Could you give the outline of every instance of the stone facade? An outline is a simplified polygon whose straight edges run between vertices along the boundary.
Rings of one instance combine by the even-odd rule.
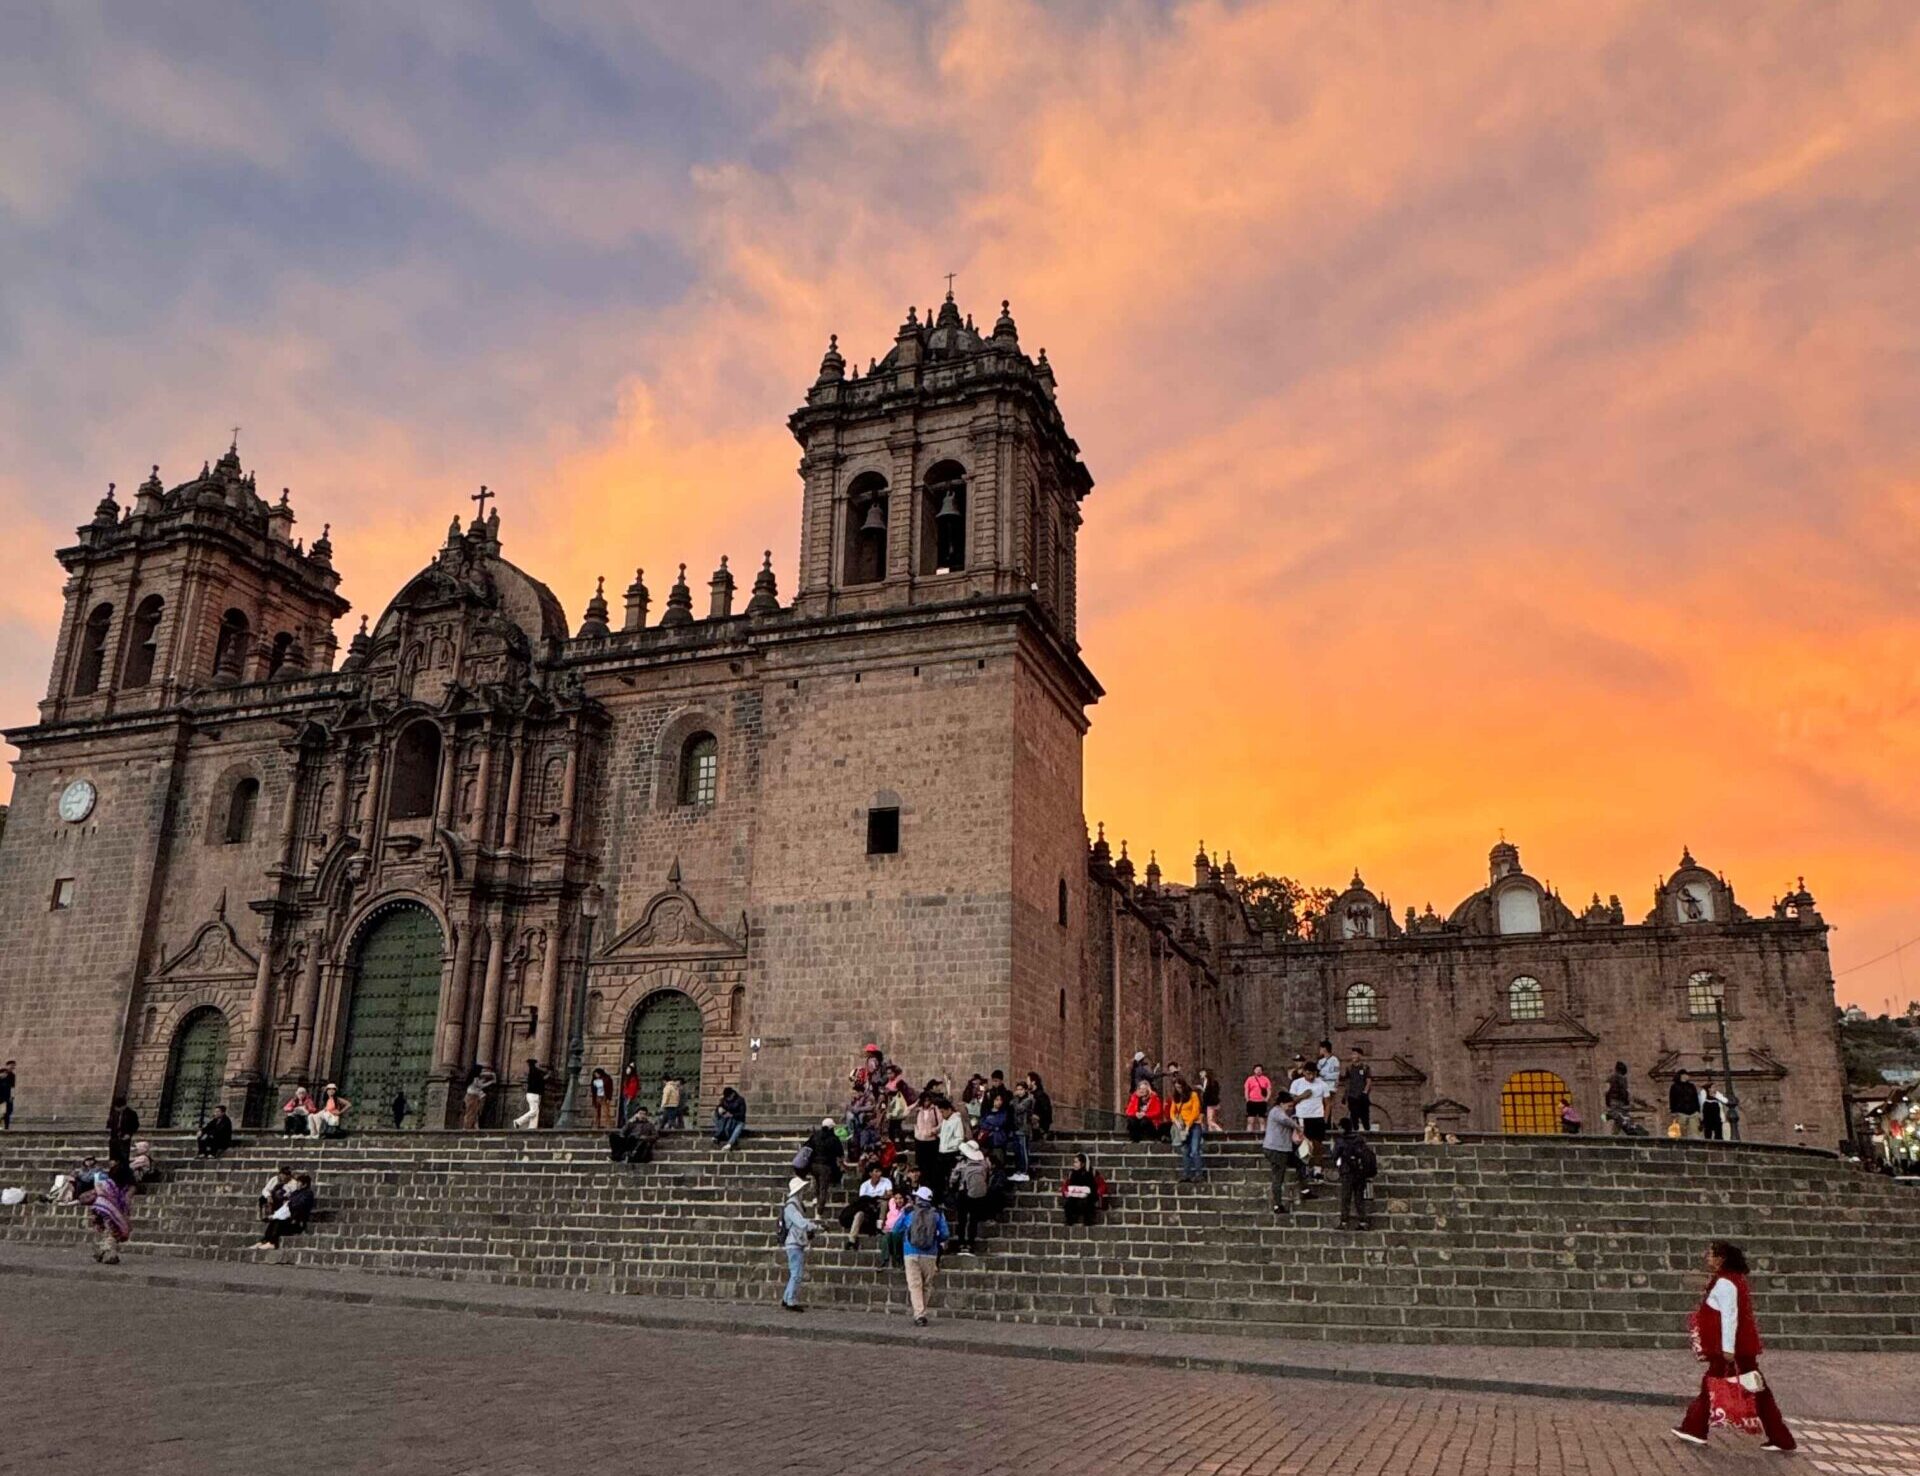
[[[791,426],[803,452],[799,594],[782,603],[769,554],[742,611],[724,561],[698,610],[683,565],[658,614],[640,573],[615,617],[601,588],[574,629],[551,591],[503,557],[498,510],[453,525],[439,551],[332,668],[332,621],[342,613],[329,539],[295,543],[291,504],[260,499],[235,450],[171,491],[155,476],[125,512],[110,495],[68,551],[67,611],[41,722],[7,735],[21,749],[12,828],[0,850],[0,1054],[21,1059],[23,1117],[93,1117],[117,1089],[153,1112],[186,1066],[185,1023],[216,1016],[226,1032],[220,1085],[257,1122],[297,1080],[407,1097],[417,1122],[444,1125],[473,1062],[491,1063],[510,1084],[531,1058],[564,1069],[577,1013],[586,1063],[615,1069],[644,1034],[649,1005],[683,995],[697,1012],[701,1100],[738,1081],[759,1109],[815,1109],[867,1037],[948,1071],[1018,1062],[1057,1076],[1096,1081],[1088,1003],[1077,986],[1089,888],[1079,780],[1087,709],[1101,693],[1074,644],[1074,545],[1090,478],[1056,408],[1051,366],[1022,352],[1010,313],[982,334],[948,297],[935,316],[910,312],[885,360],[851,375],[835,344]]]
[[[188,1077],[259,1123],[294,1082],[339,1078],[370,1116],[401,1091],[417,1124],[446,1126],[475,1062],[514,1082],[531,1059],[564,1071],[577,1033],[587,1066],[693,1056],[702,1107],[736,1081],[759,1111],[818,1111],[864,1040],[882,1040],[916,1071],[1040,1070],[1062,1109],[1113,1110],[1133,1050],[1238,1075],[1324,1033],[1371,1044],[1384,1123],[1411,1127],[1429,1109],[1465,1127],[1499,1127],[1503,1084],[1515,1070],[1553,1071],[1597,1122],[1598,1084],[1616,1054],[1635,1062],[1650,1097],[1675,1065],[1705,1066],[1710,1045],[1685,983],[1696,974],[1722,978],[1752,1136],[1834,1138],[1840,1088],[1823,925],[1803,891],[1757,921],[1689,857],[1641,926],[1599,903],[1577,918],[1498,850],[1491,884],[1448,917],[1395,919],[1358,880],[1310,937],[1252,927],[1233,872],[1197,855],[1192,884],[1167,882],[1086,833],[1081,748],[1100,689],[1076,645],[1077,535],[1091,480],[1058,411],[1052,367],[1022,350],[1010,311],[981,333],[949,297],[934,315],[909,312],[885,358],[851,373],[835,342],[790,426],[802,452],[797,594],[783,603],[769,553],[742,608],[724,559],[698,603],[682,564],[657,614],[641,571],[612,610],[602,582],[574,628],[551,590],[503,556],[499,510],[453,521],[443,545],[334,664],[339,599],[330,537],[299,543],[289,498],[261,499],[235,448],[171,490],[154,474],[124,511],[111,491],[66,550],[66,609],[39,722],[6,735],[21,750],[0,859],[0,1056],[19,1059],[21,1120],[97,1118],[118,1090],[145,1113],[183,1114]],[[1510,985],[1522,973],[1540,984],[1516,1019]],[[1346,1007],[1356,984],[1375,991],[1365,1019]]]
[[[1237,1074],[1259,1059],[1276,1076],[1295,1052],[1311,1055],[1327,1037],[1347,1062],[1362,1048],[1373,1070],[1375,1128],[1417,1132],[1429,1116],[1451,1131],[1501,1132],[1556,1116],[1560,1097],[1571,1099],[1589,1131],[1603,1131],[1602,1096],[1615,1060],[1627,1060],[1642,1124],[1665,1129],[1668,1087],[1676,1070],[1725,1082],[1716,991],[1745,1139],[1833,1147],[1846,1135],[1826,924],[1802,882],[1756,919],[1739,905],[1727,881],[1684,852],[1674,873],[1660,880],[1645,918],[1630,925],[1619,899],[1594,899],[1578,915],[1521,866],[1518,848],[1503,840],[1490,854],[1489,882],[1443,918],[1431,909],[1401,919],[1357,874],[1323,914],[1303,926],[1255,927],[1232,869],[1197,854],[1192,885],[1164,883],[1153,866],[1144,886],[1135,886],[1130,863],[1103,864],[1104,841],[1096,844],[1092,868],[1109,912],[1138,918],[1134,958],[1184,946],[1196,955],[1195,982],[1219,979],[1223,1014],[1218,1025],[1206,994],[1155,1003],[1151,986],[1122,992],[1121,1019],[1137,1047],[1164,1058],[1217,1060]],[[1121,969],[1124,981],[1147,977],[1141,962]],[[1096,948],[1088,967],[1106,966],[1106,955]]]

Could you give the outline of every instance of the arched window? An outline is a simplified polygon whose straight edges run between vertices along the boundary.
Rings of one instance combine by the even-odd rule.
[[[414,722],[403,730],[394,745],[388,818],[397,819],[425,818],[433,813],[441,756],[441,737],[435,723],[423,720]]]
[[[746,1002],[747,992],[744,985],[735,985],[730,992],[728,1010],[728,1032],[737,1035],[746,1032]]]
[[[967,491],[964,468],[957,462],[949,460],[936,464],[927,474],[921,501],[920,569],[923,574],[956,572],[965,568],[967,557]]]
[[[289,632],[281,632],[275,636],[271,648],[267,675],[271,677],[279,673],[285,665],[295,637]]]
[[[855,478],[848,490],[844,574],[844,582],[850,585],[881,582],[886,576],[888,516],[888,485],[885,478],[876,472],[866,472]]]
[[[164,600],[155,593],[144,598],[137,607],[133,618],[123,684],[129,688],[137,688],[151,681],[157,659],[157,633],[164,608]]]
[[[1368,983],[1356,983],[1349,986],[1345,994],[1345,1022],[1348,1027],[1377,1025],[1379,1021],[1378,997],[1376,989]]]
[[[79,656],[72,690],[76,696],[90,695],[98,690],[103,676],[107,641],[113,614],[113,605],[104,603],[95,607],[87,618],[82,632]]]
[[[225,827],[225,843],[240,844],[249,840],[260,788],[259,780],[248,775],[235,784],[229,796]]]
[[[1694,971],[1689,977],[1687,988],[1687,1009],[1690,1016],[1698,1018],[1712,1018],[1716,1013],[1716,1003],[1724,998],[1724,988],[1710,970]]]
[[[213,673],[216,681],[236,682],[243,679],[250,634],[250,623],[246,615],[237,609],[230,609],[222,616],[216,648]]]
[[[690,735],[682,748],[678,788],[680,805],[710,805],[715,802],[717,791],[718,744],[714,735],[706,731]]]
[[[1539,980],[1531,976],[1522,975],[1514,979],[1508,988],[1508,1013],[1511,1020],[1535,1020],[1543,1018],[1545,1013],[1543,991]]]

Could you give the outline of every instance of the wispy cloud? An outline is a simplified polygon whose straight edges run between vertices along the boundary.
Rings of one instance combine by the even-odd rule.
[[[1836,920],[1840,966],[1920,931],[1920,809],[1906,780],[1920,749],[1920,93],[1920,16],[1907,7],[1713,9],[1191,4],[632,8],[555,3],[294,11],[70,5],[41,13],[0,61],[0,506],[17,549],[49,548],[89,511],[102,481],[195,467],[235,420],[266,484],[291,483],[306,533],[330,518],[352,598],[375,609],[428,552],[474,482],[503,488],[508,544],[577,610],[595,574],[666,581],[771,547],[790,590],[798,500],[785,419],[832,329],[862,362],[951,269],[976,314],[1011,296],[1025,342],[1049,347],[1069,419],[1097,478],[1082,547],[1085,652],[1109,688],[1089,742],[1089,805],[1116,830],[1182,858],[1200,834],[1251,866],[1331,878],[1357,863],[1398,902],[1448,904],[1479,881],[1482,852],[1503,824],[1568,895],[1616,891],[1635,909],[1685,841],[1758,904],[1803,869]],[[0,591],[0,617],[32,632],[0,653],[0,700],[23,718],[42,687],[59,581],[49,559]],[[1873,1003],[1902,982],[1893,963],[1848,978]]]

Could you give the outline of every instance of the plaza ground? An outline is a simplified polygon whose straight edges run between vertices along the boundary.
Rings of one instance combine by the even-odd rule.
[[[1256,1473],[1633,1473],[1768,1469],[1750,1442],[1701,1453],[1666,1434],[1684,1396],[1656,1405],[1646,1374],[1676,1365],[1625,1351],[1599,1355],[1628,1375],[1592,1399],[1497,1392],[1527,1366],[1474,1350],[1321,1349],[1324,1376],[1376,1362],[1416,1378],[1423,1364],[1486,1375],[1484,1391],[1387,1387],[1169,1367],[1149,1361],[1154,1352],[1089,1341],[1076,1353],[1072,1333],[945,1322],[924,1342],[861,1343],[861,1317],[843,1313],[777,1323],[759,1309],[733,1309],[738,1331],[591,1322],[595,1299],[554,1297],[540,1305],[395,1277],[315,1278],[294,1268],[130,1263],[97,1271],[77,1255],[12,1257],[0,1279],[7,1371],[0,1383],[0,1471],[41,1472],[92,1464],[106,1438],[124,1470],[146,1473],[256,1473],[281,1466],[343,1472],[484,1473],[584,1468],[673,1473],[841,1472],[875,1465],[996,1472]],[[1775,1372],[1804,1444],[1798,1467],[1866,1476],[1920,1473],[1920,1428],[1896,1422],[1911,1379],[1910,1359],[1805,1354],[1793,1367],[1811,1400]],[[1540,1376],[1593,1378],[1565,1354]],[[1019,1343],[1021,1358],[973,1351],[999,1336]],[[872,1330],[900,1337],[903,1318],[868,1317]],[[1069,1361],[1106,1346],[1116,1362]],[[442,1293],[445,1307],[397,1305]],[[609,1313],[640,1299],[597,1298]]]

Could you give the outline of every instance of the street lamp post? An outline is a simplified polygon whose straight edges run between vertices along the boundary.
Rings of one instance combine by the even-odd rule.
[[[1726,982],[1716,973],[1709,986],[1713,1001],[1728,1101],[1727,1116],[1731,1139],[1736,1142],[1741,1140],[1738,1094],[1732,1071],[1726,1026],[1725,1008]]]
[[[601,889],[593,884],[581,895],[580,908],[583,924],[580,970],[572,1004],[567,1063],[567,1082],[559,1113],[558,1127],[569,1128],[575,1125],[576,1101],[584,1059],[584,1037],[588,972],[594,926],[600,910]]]

